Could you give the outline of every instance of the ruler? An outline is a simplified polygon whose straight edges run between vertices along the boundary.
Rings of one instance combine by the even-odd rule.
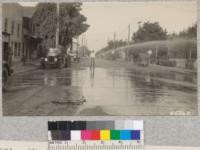
[[[48,150],[48,146],[54,143],[48,142],[42,142],[24,141],[12,141],[0,140],[0,150]],[[200,147],[196,147],[178,146],[149,146],[145,145],[145,150],[200,150]],[[65,150],[67,149],[66,146],[63,145],[63,146],[59,148],[60,145],[58,145],[57,148],[58,149]],[[132,147],[133,149],[138,150],[142,150],[140,149],[142,148],[134,146],[136,147]],[[120,150],[116,148],[118,148],[120,147],[116,146],[115,145],[114,149]],[[102,149],[104,148],[99,148],[97,145],[95,149]],[[111,148],[109,147],[108,146],[108,150],[112,148],[114,147],[112,145]],[[61,143],[64,144],[68,144],[66,143]],[[121,149],[124,149],[122,146]],[[64,141],[63,141],[61,142],[66,142]],[[76,144],[81,144],[79,143],[78,143]],[[114,144],[119,144],[117,143],[116,143]],[[132,144],[137,144],[135,143],[134,143]],[[73,148],[71,149],[76,149],[74,148]],[[93,146],[91,149],[92,150]],[[56,143],[58,144],[60,143]],[[53,146],[55,146],[54,144]],[[80,148],[79,150],[81,150]]]
[[[141,141],[49,141],[49,144],[48,149],[51,150],[142,150],[144,149],[144,145],[143,141],[139,140]]]

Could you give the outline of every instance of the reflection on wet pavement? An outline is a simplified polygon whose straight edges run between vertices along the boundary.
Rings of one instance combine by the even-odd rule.
[[[75,100],[84,96],[86,99],[86,103],[82,106],[79,107],[74,115],[98,115],[95,108],[101,109],[102,114],[115,115],[195,115],[197,110],[197,94],[196,75],[192,76],[174,72],[167,73],[143,72],[139,72],[131,70],[119,69],[109,69],[97,68],[95,69],[85,68],[79,69],[67,69],[59,70],[55,69],[47,70],[39,70],[24,74],[18,74],[12,77],[10,81],[10,88],[7,92],[22,92],[22,90],[14,91],[14,88],[31,87],[33,88],[39,86],[43,87],[46,91],[49,99],[53,97],[57,98],[57,99],[65,97],[67,101],[69,99]],[[40,98],[41,102],[46,103],[42,93]],[[55,88],[58,92],[54,92],[54,97],[52,92]],[[63,114],[55,114],[59,116]],[[63,115],[69,115],[68,113]]]

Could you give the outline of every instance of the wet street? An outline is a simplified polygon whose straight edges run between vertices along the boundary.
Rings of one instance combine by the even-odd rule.
[[[156,68],[137,67],[124,64],[119,65],[113,61],[96,60],[96,68],[90,71],[88,59],[80,64],[73,64],[72,68],[58,69],[50,69],[44,70],[37,68],[31,71],[16,73],[10,79],[7,92],[3,94],[3,114],[6,115],[18,116],[41,115],[85,115],[138,115],[197,115],[197,78],[196,73],[184,71],[176,71],[176,69],[169,71],[165,68],[161,71],[157,71]]]

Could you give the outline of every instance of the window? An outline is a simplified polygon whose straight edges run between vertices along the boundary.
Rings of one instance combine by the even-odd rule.
[[[4,27],[4,31],[7,32],[8,24],[8,20],[9,19],[5,18]]]
[[[20,24],[18,24],[17,33],[18,38],[20,35]]]
[[[23,42],[22,47],[22,54],[24,54],[25,46],[25,42]]]
[[[17,56],[17,42],[15,42],[14,45],[14,55]]]
[[[11,45],[11,47],[12,49],[14,44],[12,40]]]
[[[14,42],[13,41],[11,42],[12,54],[14,51]]]
[[[11,32],[11,34],[14,34],[14,24],[15,26],[14,21],[12,21]]]
[[[20,56],[22,54],[21,49],[21,43],[18,43],[18,48],[19,52],[18,56]]]
[[[32,24],[32,33],[35,34],[35,26],[36,25]]]

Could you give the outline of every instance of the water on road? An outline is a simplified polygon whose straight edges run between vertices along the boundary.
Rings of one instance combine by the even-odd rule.
[[[149,72],[142,72],[131,69],[107,68],[97,68],[93,70],[87,67],[82,68],[66,69],[61,70],[57,69],[43,70],[36,70],[29,72],[16,74],[11,78],[8,90],[3,96],[3,111],[4,115],[87,115],[164,115],[197,115],[197,96],[196,77],[190,75],[174,72],[165,73]],[[77,102],[83,99],[87,100],[85,102],[80,104],[74,103],[68,103],[68,101]],[[52,103],[57,101],[58,102],[67,102],[65,103]]]

